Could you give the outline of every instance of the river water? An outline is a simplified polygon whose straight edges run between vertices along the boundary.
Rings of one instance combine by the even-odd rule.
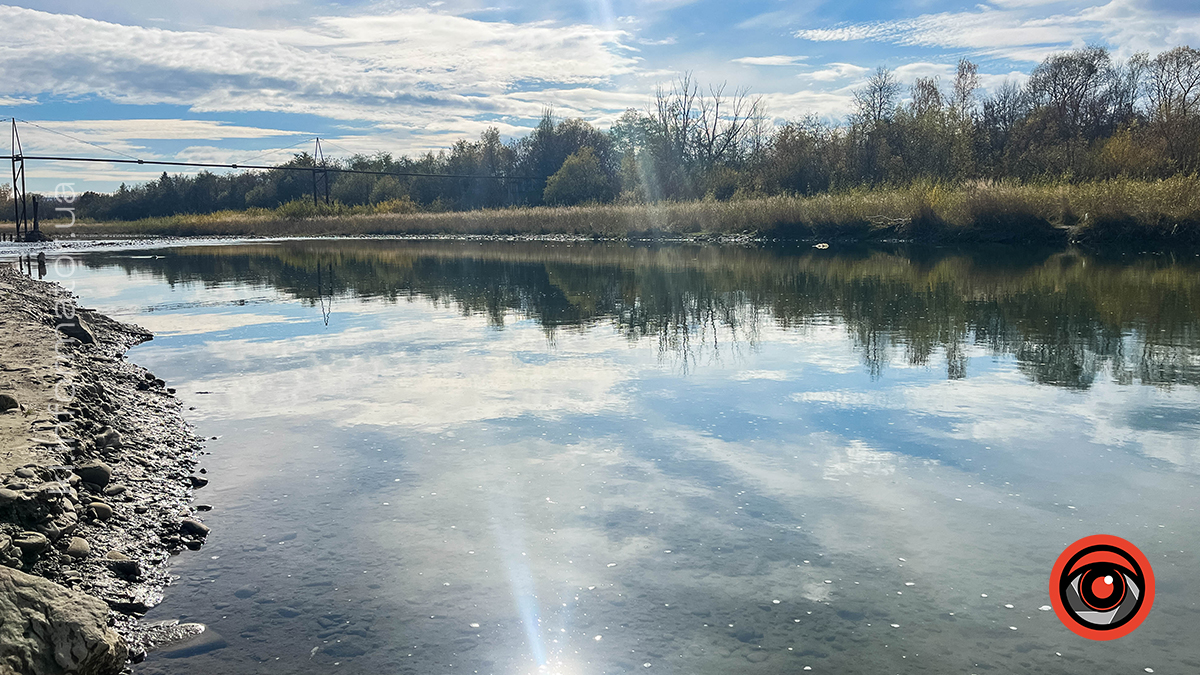
[[[213,532],[204,548],[175,558],[176,582],[146,620],[202,621],[223,639],[224,647],[181,658],[152,655],[135,673],[464,673],[588,675],[606,673],[1169,673],[1200,672],[1200,533],[1195,514],[1200,497],[1200,258],[996,249],[782,249],[577,243],[333,240],[93,251],[71,279],[84,304],[155,331],[157,337],[128,355],[175,386],[197,431],[210,439],[203,465],[212,484],[196,493]],[[1070,542],[1098,532],[1125,537],[1145,552],[1158,584],[1154,608],[1140,628],[1120,641],[1092,642],[1072,634],[1046,607],[1051,564]]]

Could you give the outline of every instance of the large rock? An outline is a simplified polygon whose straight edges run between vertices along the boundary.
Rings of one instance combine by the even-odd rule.
[[[123,669],[127,656],[127,648],[117,633],[108,626],[108,606],[100,600],[65,588],[47,580],[5,567],[0,567],[0,673],[6,668],[27,675],[114,675]]]
[[[38,532],[30,531],[20,533],[12,539],[12,543],[22,551],[26,555],[37,555],[43,552],[49,547],[51,542],[45,535]]]
[[[81,317],[77,315],[69,317],[60,316],[55,319],[57,329],[65,335],[69,337],[74,338],[85,344],[92,344],[96,342],[94,334],[89,326]]]
[[[20,410],[20,405],[16,398],[8,394],[0,394],[0,412],[5,412],[11,409]]]
[[[102,488],[107,486],[112,476],[112,470],[105,462],[96,461],[81,464],[75,467],[74,472],[85,482],[91,483]]]

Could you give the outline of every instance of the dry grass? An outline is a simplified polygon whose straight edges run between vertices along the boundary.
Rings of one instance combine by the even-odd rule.
[[[276,209],[167,217],[131,222],[78,223],[73,231],[79,235],[266,236],[377,235],[561,235],[604,238],[713,235],[744,235],[779,239],[857,241],[898,240],[953,242],[1030,242],[1039,241],[1130,242],[1163,241],[1200,244],[1200,178],[1181,176],[1156,182],[1121,179],[1075,184],[1030,184],[979,182],[957,185],[922,183],[903,188],[856,189],[807,197],[780,196],[722,201],[708,200],[651,204],[518,208],[437,213],[365,213],[366,209],[293,203]]]

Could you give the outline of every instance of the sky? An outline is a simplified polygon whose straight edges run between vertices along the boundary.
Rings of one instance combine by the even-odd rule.
[[[880,65],[892,68],[903,83],[934,75],[948,88],[960,57],[978,62],[984,92],[1009,80],[1020,82],[1048,53],[1095,44],[1106,45],[1120,57],[1187,44],[1200,47],[1200,5],[1191,0],[997,0],[981,3],[917,0],[913,2],[804,2],[769,0],[589,0],[543,3],[508,0],[440,0],[425,3],[297,0],[133,0],[117,3],[88,0],[54,0],[0,7],[6,42],[0,49],[0,118],[17,118],[25,154],[270,164],[312,147],[317,136],[331,156],[383,152],[412,155],[440,150],[495,125],[506,139],[524,135],[548,106],[561,118],[579,117],[605,129],[627,108],[646,109],[656,88],[689,71],[700,83],[747,89],[762,99],[776,123],[812,113],[836,121],[852,109],[852,92]],[[148,167],[31,162],[26,166],[30,190],[52,191],[61,182],[74,189],[107,191],[153,178],[159,171]]]

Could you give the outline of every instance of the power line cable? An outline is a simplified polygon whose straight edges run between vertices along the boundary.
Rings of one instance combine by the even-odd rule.
[[[186,167],[248,169],[294,171],[312,172],[317,171],[369,175],[444,178],[511,180],[546,180],[543,176],[519,176],[467,174],[454,174],[423,172],[377,171],[331,167],[309,166],[229,164],[217,163],[172,161],[158,160],[92,158],[61,156],[23,155],[16,158],[26,160],[104,163]],[[0,160],[9,160],[14,159],[12,155],[0,155]]]
[[[360,152],[355,152],[326,139],[322,139],[322,145],[330,146],[341,150],[347,153],[351,156],[364,154]]]
[[[47,128],[27,120],[13,118],[22,123],[28,124],[39,129],[62,136],[71,140],[91,146],[96,148],[132,159],[137,160],[138,158],[132,155],[91,142],[78,138],[66,133]]]
[[[239,162],[239,164],[247,164],[266,155],[276,152],[279,152],[293,148],[304,143],[312,142],[313,138],[305,138],[286,147],[278,148],[273,148],[257,154],[247,159],[243,162]]]

